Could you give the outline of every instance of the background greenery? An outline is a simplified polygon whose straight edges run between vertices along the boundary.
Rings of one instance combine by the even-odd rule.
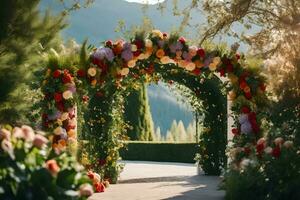
[[[154,142],[132,141],[127,141],[126,144],[126,148],[121,149],[120,156],[125,160],[153,161],[162,162],[174,162],[191,163],[195,163],[194,156],[198,150],[197,143],[192,143],[160,142]]]

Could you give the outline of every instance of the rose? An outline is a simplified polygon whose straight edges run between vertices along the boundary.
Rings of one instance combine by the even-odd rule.
[[[201,48],[197,50],[197,55],[198,53],[199,57],[204,58],[205,57],[205,53],[204,49]]]
[[[64,75],[62,79],[63,83],[71,83],[72,79],[72,76],[66,71],[64,71]]]
[[[46,163],[46,164],[45,168],[54,176],[56,176],[60,169],[60,168],[57,163],[56,160],[55,160],[51,159],[53,160],[48,160]]]
[[[95,76],[97,72],[96,68],[92,67],[88,69],[88,75],[91,75],[89,76],[94,77]]]
[[[283,145],[285,148],[289,148],[293,147],[293,142],[291,141],[285,141],[283,144]]]
[[[60,70],[55,70],[53,73],[53,77],[55,78],[59,78],[59,77],[61,74]]]
[[[7,152],[10,157],[10,158],[14,160],[15,158],[14,152],[13,150],[13,146],[11,142],[9,140],[6,139],[2,140],[1,145],[1,146],[4,152]]]
[[[60,127],[55,128],[53,132],[54,132],[55,135],[60,135],[66,132],[67,131],[63,128],[59,126]]]
[[[158,51],[157,49],[156,55],[158,58],[162,58],[165,54],[165,53],[163,49],[159,49]]]
[[[184,37],[180,37],[178,40],[180,43],[185,44],[186,43],[186,39]]]
[[[25,125],[24,124],[21,128],[23,132],[23,138],[27,141],[33,141],[35,136],[33,129],[29,126]]]
[[[83,184],[79,187],[79,195],[82,196],[86,197],[90,196],[94,193],[92,185],[91,185],[87,183]]]
[[[0,130],[0,140],[4,139],[9,140],[10,140],[11,134],[11,132],[6,129],[5,130],[4,128]]]
[[[281,145],[282,145],[284,141],[282,137],[277,137],[274,141],[275,145],[281,147]]]
[[[65,90],[67,91],[63,92],[63,95],[62,93],[63,98],[67,100],[73,97],[72,92],[69,90]]]
[[[241,112],[245,114],[251,113],[249,112],[251,111],[249,107],[245,106],[244,105],[241,109]]]
[[[264,151],[266,154],[271,154],[273,150],[271,147],[266,147]]]
[[[94,184],[95,190],[97,192],[104,192],[105,190],[105,186],[103,185],[104,184],[99,182]]]
[[[232,130],[232,134],[235,135],[239,135],[239,130],[237,128],[233,128]]]
[[[136,60],[130,60],[127,64],[129,68],[133,68],[136,64]]]
[[[83,69],[79,69],[77,72],[77,76],[80,77],[85,77],[85,71]]]
[[[272,154],[275,158],[278,158],[280,156],[281,152],[280,148],[281,147],[277,146],[273,149]]]
[[[60,93],[54,93],[54,98],[55,102],[61,102],[62,100],[62,94]]]
[[[38,148],[40,149],[45,146],[48,142],[48,139],[42,135],[40,134],[36,134],[33,141],[33,145]]]

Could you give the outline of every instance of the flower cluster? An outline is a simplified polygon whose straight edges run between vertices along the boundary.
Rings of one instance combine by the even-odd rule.
[[[67,144],[76,144],[76,111],[74,97],[76,94],[76,87],[74,77],[71,72],[67,69],[61,70],[57,69],[53,71],[49,68],[46,73],[45,81],[43,83],[45,87],[43,87],[45,96],[44,98],[53,103],[44,105],[48,108],[43,109],[48,112],[42,114],[43,124],[44,128],[52,130],[54,134],[53,141],[53,148],[59,150],[65,149]]]
[[[72,198],[76,197],[83,199],[93,194],[94,190],[90,185],[91,181],[89,181],[87,176],[83,172],[83,167],[77,163],[75,159],[71,159],[71,157],[65,153],[60,154],[53,158],[53,152],[48,145],[49,141],[43,132],[35,132],[30,126],[22,125],[24,126],[11,128],[10,126],[0,126],[0,140],[1,144],[0,153],[0,159],[4,161],[1,166],[0,181],[0,187],[5,191],[0,194],[0,198],[19,199],[25,195],[30,194],[35,199],[47,199],[48,197],[60,199],[72,199],[68,196],[67,191],[73,191]],[[96,193],[101,191],[95,187],[95,188]]]
[[[88,175],[88,177],[92,180],[94,187],[95,191],[98,192],[104,192],[106,187],[110,186],[108,181],[104,181],[102,180],[100,175],[97,173],[90,171],[89,171],[87,175]]]

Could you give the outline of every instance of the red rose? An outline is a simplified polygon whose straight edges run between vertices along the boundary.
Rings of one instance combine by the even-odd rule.
[[[199,68],[195,68],[192,72],[193,74],[197,76],[200,75],[201,71]]]
[[[254,112],[250,112],[248,115],[249,122],[250,121],[255,120],[256,122],[256,113]]]
[[[60,93],[54,93],[54,98],[55,102],[61,102],[62,100],[62,94]]]
[[[134,52],[133,51],[133,55],[136,57],[137,57],[142,53],[140,52],[142,51],[138,50]]]
[[[248,93],[245,93],[245,97],[248,99],[251,99],[252,97],[251,93],[250,92],[246,92]]]
[[[64,75],[62,79],[63,83],[70,83],[72,80],[72,76],[68,73],[64,73]]]
[[[53,77],[55,78],[59,78],[59,77],[61,74],[60,70],[55,70],[53,73]]]
[[[256,150],[258,154],[261,154],[263,151],[265,147],[265,144],[263,143],[258,144],[256,146]]]
[[[198,53],[199,57],[204,58],[205,57],[205,53],[204,49],[201,48],[197,50],[197,55]]]
[[[184,37],[180,37],[178,40],[180,43],[185,44],[186,43],[186,39]]]
[[[103,183],[95,183],[94,186],[96,192],[104,192],[105,191],[105,187]]]
[[[94,178],[94,173],[91,171],[90,170],[87,174],[87,175],[92,181]]]
[[[242,89],[243,90],[246,86],[247,88],[247,85],[246,80],[245,82],[244,80],[240,82],[240,89]]]
[[[234,128],[231,130],[233,135],[239,135],[239,130],[236,128]]]
[[[260,129],[256,121],[255,120],[251,120],[253,121],[250,121],[252,128],[252,129],[254,133],[258,133],[260,130]]]
[[[273,147],[272,154],[275,158],[278,158],[280,156],[281,152],[280,147],[279,146],[276,146],[274,149]]]
[[[223,68],[219,70],[220,76],[223,77],[225,76],[225,68],[224,70]]]
[[[84,70],[83,69],[79,69],[77,72],[77,76],[80,77],[85,77],[85,75],[86,75]]]
[[[240,55],[238,54],[236,54],[236,59],[239,60],[240,59]]]
[[[251,111],[249,107],[245,106],[243,106],[241,110],[242,113],[247,114],[251,112],[249,111]]]
[[[164,32],[163,35],[163,36],[165,39],[168,35],[168,33]]]
[[[75,129],[77,127],[74,125],[68,125],[66,128],[67,132],[68,131]]]
[[[64,104],[62,102],[58,102],[56,105],[57,109],[60,111],[64,111]]]
[[[111,40],[107,40],[109,41],[106,41],[105,45],[108,47],[112,47],[113,43]]]
[[[139,40],[135,40],[134,43],[137,47],[137,49],[139,49],[143,48],[144,44],[143,41]]]
[[[106,159],[100,159],[99,158],[98,163],[100,166],[104,166],[106,163]]]
[[[244,153],[247,155],[249,155],[251,153],[251,149],[249,147],[245,147],[244,149]]]

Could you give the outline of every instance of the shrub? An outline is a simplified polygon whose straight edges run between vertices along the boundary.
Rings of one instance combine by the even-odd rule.
[[[75,158],[71,156],[66,152],[55,152],[47,145],[48,139],[40,132],[35,133],[30,126],[25,126],[12,128],[7,126],[6,128],[0,126],[0,139],[1,143],[0,154],[0,199],[37,199],[41,200],[46,199],[84,199],[93,193],[93,186],[90,184],[94,184],[95,190],[100,192],[98,184],[102,184],[99,177],[93,174],[93,182],[84,172],[84,168],[77,162]]]

